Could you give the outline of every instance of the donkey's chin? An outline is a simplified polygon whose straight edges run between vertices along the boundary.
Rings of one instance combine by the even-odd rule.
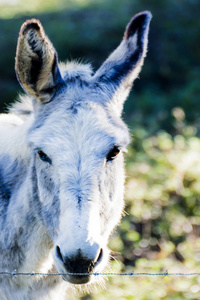
[[[71,274],[64,275],[62,276],[63,280],[64,280],[72,284],[86,284],[93,281],[92,278],[92,274],[91,276],[88,272],[88,275],[69,275]]]

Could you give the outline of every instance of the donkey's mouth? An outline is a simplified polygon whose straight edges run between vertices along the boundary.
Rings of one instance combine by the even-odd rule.
[[[72,284],[84,284],[88,283],[91,279],[91,276],[88,272],[88,276],[87,274],[81,275],[76,275],[72,273],[72,275],[70,275],[69,273],[67,274],[63,276],[62,275],[63,280],[64,280]]]

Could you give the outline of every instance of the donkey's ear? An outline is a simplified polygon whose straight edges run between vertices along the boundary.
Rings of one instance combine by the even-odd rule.
[[[41,24],[38,20],[33,19],[24,23],[21,28],[19,35],[16,56],[15,68],[18,79],[24,89],[33,96],[40,100],[42,102],[46,102],[50,101],[58,86],[62,81],[58,66],[57,54],[53,46],[46,35]]]
[[[135,15],[127,26],[124,35],[124,37],[121,43],[118,47],[108,58],[96,73],[94,76],[95,83],[97,83],[106,96],[109,93],[109,99],[112,99],[112,104],[114,103],[117,107],[121,114],[123,104],[127,97],[129,93],[133,83],[134,79],[137,78],[143,64],[144,58],[146,55],[148,38],[149,26],[152,16],[150,12],[146,11]]]

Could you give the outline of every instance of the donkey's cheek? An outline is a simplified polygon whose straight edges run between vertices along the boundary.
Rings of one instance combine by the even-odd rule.
[[[112,231],[117,225],[119,222],[121,218],[122,211],[124,207],[124,202],[123,197],[118,197],[120,198],[115,198],[113,202],[111,203],[109,199],[106,199],[102,200],[102,207],[100,211],[101,225],[101,232],[102,236],[106,235],[106,236],[110,237],[109,236]]]
[[[44,206],[43,204],[42,209],[42,215],[43,221],[47,229],[47,231],[52,240],[53,240],[57,237],[58,233],[59,224],[60,214],[60,204],[59,197],[58,195],[54,195],[50,200],[49,205]]]
[[[117,168],[119,168],[123,160],[118,161],[112,163],[107,170],[104,180],[101,184],[100,190],[101,196],[100,216],[102,220],[101,225],[101,234],[109,236],[110,232],[114,229],[119,222],[121,217],[121,213],[123,209],[124,205],[124,190],[123,186],[124,180],[124,172],[118,172]]]
[[[38,184],[39,194],[40,204],[41,216],[43,223],[47,229],[48,233],[51,238],[54,238],[57,233],[57,228],[59,227],[60,207],[59,190],[58,184],[55,183],[52,178],[51,173],[44,169],[41,169],[38,173]]]
[[[39,177],[41,181],[42,189],[45,189],[43,190],[47,192],[46,193],[52,194],[54,192],[56,184],[53,179],[53,175],[49,174],[51,173],[49,172],[44,169],[43,168],[40,172]],[[55,178],[55,175],[54,176]]]
[[[104,199],[104,201],[101,212],[104,222],[102,222],[101,227],[102,235],[106,235],[105,234],[109,237],[114,228],[118,225],[121,218],[124,207],[124,200],[123,185],[120,190],[118,185],[117,189],[113,190],[113,194],[112,195],[110,191],[110,197],[106,199]]]

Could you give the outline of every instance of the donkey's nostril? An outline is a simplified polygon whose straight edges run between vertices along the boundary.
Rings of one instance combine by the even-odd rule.
[[[64,262],[63,259],[63,257],[61,253],[60,248],[59,246],[56,246],[56,253],[58,258],[63,262]]]
[[[103,252],[102,247],[99,252],[99,254],[95,262],[95,264],[99,263],[101,261],[103,254]]]

